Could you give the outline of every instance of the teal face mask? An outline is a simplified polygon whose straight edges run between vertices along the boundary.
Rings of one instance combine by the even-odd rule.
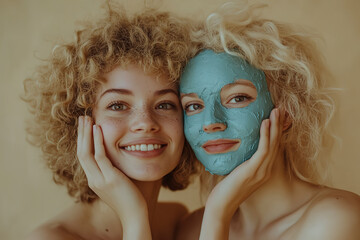
[[[260,127],[262,120],[268,118],[273,107],[271,97],[268,90],[264,72],[254,67],[241,58],[224,53],[216,53],[211,50],[204,50],[192,59],[185,68],[181,78],[180,87],[183,105],[185,109],[184,120],[184,129],[186,137],[197,157],[210,173],[220,175],[226,175],[243,162],[249,159],[256,151],[259,143]],[[245,96],[252,92],[257,94],[252,94],[253,98]]]

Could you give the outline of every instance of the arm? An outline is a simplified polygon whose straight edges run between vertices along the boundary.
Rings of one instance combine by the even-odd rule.
[[[228,240],[230,223],[233,215],[241,203],[245,200],[264,183],[270,178],[272,167],[279,150],[279,141],[281,136],[283,120],[283,116],[278,109],[274,109],[271,114],[269,119],[263,120],[260,132],[260,138],[258,150],[249,160],[243,163],[236,168],[213,189],[206,203],[204,215],[201,228],[200,240]]]
[[[114,167],[106,155],[103,143],[103,136],[100,126],[92,125],[92,121],[90,117],[79,117],[78,138],[78,143],[77,154],[81,165],[87,177],[89,186],[100,198],[116,212],[122,224],[123,230],[123,239],[127,240],[129,239],[133,240],[138,239],[144,240],[151,239],[151,233],[147,205],[145,200],[141,193],[129,178],[118,169]]]

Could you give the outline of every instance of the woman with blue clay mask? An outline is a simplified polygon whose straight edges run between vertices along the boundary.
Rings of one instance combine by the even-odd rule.
[[[245,4],[225,4],[220,11],[210,14],[203,26],[194,27],[192,34],[194,56],[187,65],[182,75],[180,84],[181,102],[185,113],[184,120],[184,129],[186,137],[198,158],[205,167],[201,175],[201,183],[208,195],[205,207],[198,209],[185,218],[178,228],[177,240],[190,239],[214,240],[237,239],[295,240],[302,239],[320,239],[333,240],[341,239],[356,240],[360,239],[360,197],[353,193],[328,187],[322,173],[325,173],[322,162],[331,151],[321,151],[324,138],[331,138],[327,131],[327,125],[334,111],[333,103],[325,82],[329,75],[314,41],[307,34],[291,25],[261,18],[254,13],[259,8]]]
[[[210,173],[220,175],[225,175],[229,173],[237,166],[251,157],[257,149],[259,140],[260,127],[262,120],[268,118],[273,107],[271,98],[267,85],[264,73],[252,66],[242,59],[224,52],[216,53],[212,50],[203,50],[188,63],[181,77],[181,99],[185,113],[184,122],[185,136],[192,147],[197,157]]]

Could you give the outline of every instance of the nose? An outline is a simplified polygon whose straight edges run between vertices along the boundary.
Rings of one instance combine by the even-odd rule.
[[[156,132],[160,130],[160,126],[154,117],[150,112],[146,111],[142,111],[138,113],[134,116],[130,129],[131,131],[137,133],[149,133]]]
[[[224,111],[224,107],[222,106],[221,101],[214,97],[213,101],[208,101],[208,106],[204,108],[203,115],[203,131],[207,133],[219,132],[220,131],[225,131],[227,127],[226,122],[226,111]]]
[[[203,126],[203,130],[208,133],[214,133],[212,132],[222,131],[226,130],[227,126],[223,123],[213,123],[205,126]]]

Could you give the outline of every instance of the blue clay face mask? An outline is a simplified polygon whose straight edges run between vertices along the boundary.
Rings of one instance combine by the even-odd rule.
[[[260,128],[262,120],[268,118],[273,107],[264,72],[254,67],[241,58],[225,53],[216,53],[211,50],[204,50],[192,59],[185,68],[181,78],[180,87],[182,105],[184,109],[184,129],[186,137],[197,157],[210,173],[218,175],[226,175],[243,162],[249,159],[256,152],[259,142]]]

